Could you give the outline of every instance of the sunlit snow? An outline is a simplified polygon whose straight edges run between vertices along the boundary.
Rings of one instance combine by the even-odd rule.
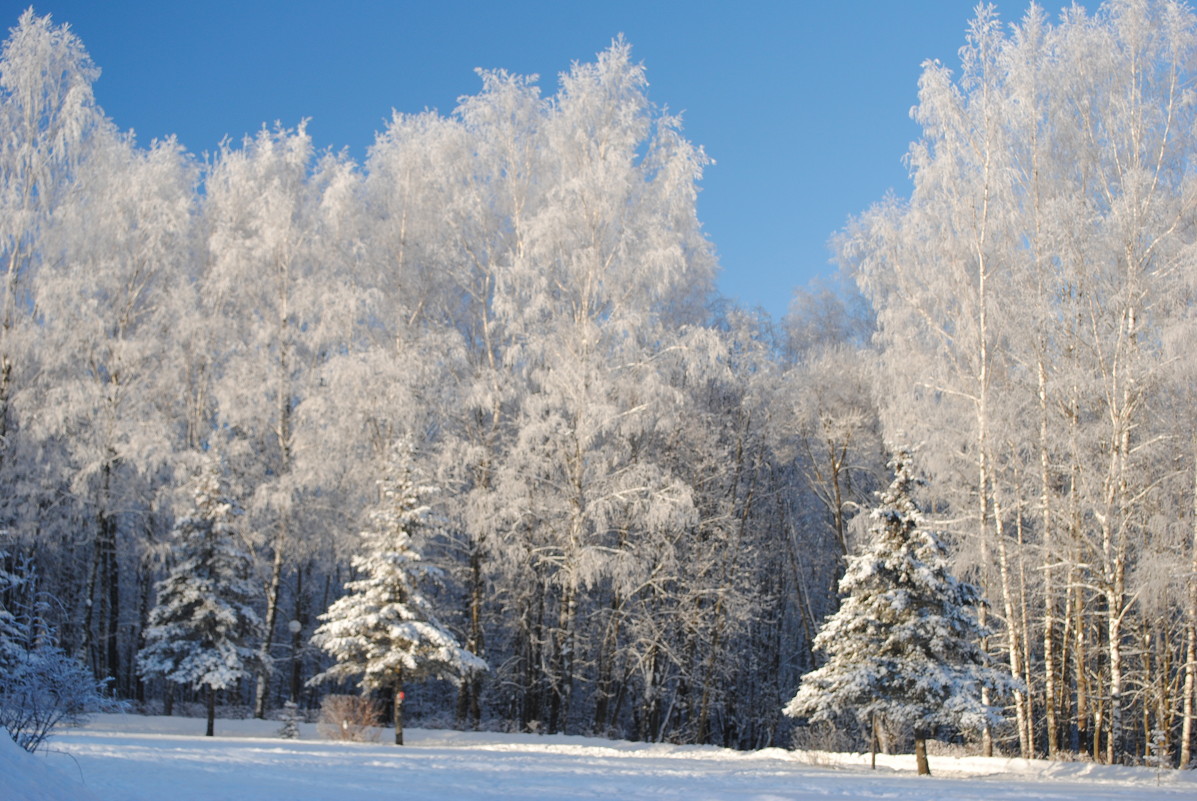
[[[301,740],[280,740],[277,721],[221,720],[219,728],[227,736],[202,738],[202,719],[98,715],[85,727],[64,731],[50,742],[47,753],[32,756],[0,743],[0,796],[6,801],[219,801],[327,801],[363,798],[408,799],[685,799],[689,801],[767,801],[850,798],[932,801],[1070,799],[1136,801],[1197,797],[1197,774],[1191,771],[1159,773],[1149,769],[1006,759],[933,757],[931,778],[915,777],[913,756],[879,757],[875,773],[867,768],[868,755],[833,755],[782,751],[736,752],[713,747],[641,744],[577,737],[420,730],[408,730],[409,746],[332,742],[321,738],[313,724],[301,724]]]

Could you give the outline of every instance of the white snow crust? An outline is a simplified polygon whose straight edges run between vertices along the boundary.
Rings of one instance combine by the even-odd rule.
[[[32,754],[25,751],[12,740],[4,729],[0,728],[0,801],[100,801],[79,782],[82,777],[77,768],[72,779],[70,765],[61,759],[61,754],[52,754],[55,765],[47,764],[51,755],[40,751]],[[43,749],[54,747],[45,744]]]
[[[883,798],[895,801],[1018,801],[1191,799],[1197,796],[1197,771],[1165,771],[1159,775],[1152,769],[1014,759],[932,756],[933,777],[916,777],[913,756],[879,756],[877,771],[868,770],[868,756],[768,750],[744,753],[713,747],[631,743],[573,736],[549,736],[408,729],[406,746],[334,742],[321,739],[314,724],[301,724],[300,740],[280,740],[277,721],[221,720],[219,737],[203,738],[203,719],[96,714],[88,725],[56,734],[45,754],[29,755],[7,742],[0,746],[0,799],[7,801],[342,801],[373,798],[513,801],[517,799],[676,799],[688,801],[799,801]]]

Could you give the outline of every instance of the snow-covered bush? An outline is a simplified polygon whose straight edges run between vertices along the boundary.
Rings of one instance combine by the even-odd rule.
[[[382,717],[381,705],[373,699],[350,695],[330,695],[325,697],[322,703],[318,730],[326,739],[360,742],[377,742],[380,736]]]
[[[14,670],[0,679],[0,723],[18,745],[30,752],[35,751],[59,725],[81,723],[88,713],[102,710],[112,703],[104,695],[104,682],[95,680],[86,667],[63,652],[55,644],[26,652]]]
[[[82,722],[87,713],[111,707],[113,703],[106,697],[104,683],[96,680],[88,668],[62,650],[46,615],[52,600],[45,598],[38,599],[35,576],[28,563],[23,563],[16,574],[0,570],[0,590],[8,590],[21,599],[15,611],[7,609],[0,600],[0,724],[17,744],[32,753],[62,724]]]

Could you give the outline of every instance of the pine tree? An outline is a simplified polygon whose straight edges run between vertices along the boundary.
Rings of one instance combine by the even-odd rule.
[[[5,606],[5,597],[12,596],[24,581],[22,577],[6,570],[5,564],[9,559],[8,553],[0,549],[0,674],[9,673],[18,661],[24,649],[22,645],[26,639],[25,632],[14,614]]]
[[[825,621],[814,641],[815,648],[827,654],[826,664],[805,676],[799,690],[783,711],[790,716],[829,721],[850,713],[862,722],[883,719],[914,732],[919,774],[929,774],[924,741],[942,728],[977,729],[998,719],[996,711],[981,703],[981,688],[1008,691],[1013,680],[991,667],[979,643],[985,632],[971,610],[982,602],[976,586],[959,580],[949,573],[946,550],[937,534],[928,529],[912,494],[916,482],[911,473],[910,456],[902,452],[889,464],[896,477],[872,513],[871,540],[864,552],[850,557],[839,587],[843,600],[839,610]]]
[[[397,445],[379,483],[381,499],[367,514],[367,523],[361,534],[362,553],[353,557],[352,566],[364,576],[345,585],[349,593],[331,604],[310,641],[337,660],[332,667],[311,679],[310,684],[359,676],[362,691],[389,690],[394,695],[395,745],[403,745],[402,699],[404,682],[433,674],[457,678],[487,668],[483,661],[461,647],[452,635],[439,623],[426,596],[419,590],[419,581],[436,570],[424,562],[413,538],[428,527],[428,507],[422,502],[432,489],[419,485],[405,449]]]
[[[176,522],[172,532],[178,561],[168,576],[157,585],[157,604],[150,612],[145,633],[146,644],[138,654],[138,672],[143,676],[160,676],[173,683],[207,689],[207,737],[214,734],[215,703],[217,691],[228,688],[256,668],[259,656],[254,644],[261,634],[261,621],[253,606],[261,594],[252,579],[253,559],[233,524],[239,509],[224,493],[215,467],[209,463],[192,483],[193,503],[191,511]]]

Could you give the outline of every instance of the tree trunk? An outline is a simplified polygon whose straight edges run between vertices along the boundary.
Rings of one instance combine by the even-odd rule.
[[[878,728],[876,713],[870,713],[870,759],[871,769],[876,771],[876,759],[879,745]]]
[[[1045,685],[1045,711],[1048,755],[1049,759],[1055,759],[1060,749],[1057,715],[1059,690],[1056,680],[1057,668],[1055,660],[1056,643],[1055,638],[1055,592],[1053,540],[1053,524],[1051,512],[1051,475],[1049,445],[1050,439],[1046,366],[1042,357],[1046,347],[1041,346],[1037,365],[1040,412],[1040,480],[1041,484],[1040,511],[1042,516],[1044,561],[1043,570],[1043,599],[1044,609],[1042,645],[1043,649]]]
[[[484,635],[481,621],[485,599],[485,589],[482,568],[482,542],[474,541],[471,545],[469,591],[469,626],[465,646],[467,650],[480,658],[484,658]],[[468,676],[463,677],[459,689],[457,703],[457,718],[459,725],[466,725],[477,730],[480,724],[480,699],[481,683],[476,673],[472,673]]]
[[[1011,675],[1017,680],[1023,683],[1021,647],[1021,636],[1018,623],[1019,619],[1014,608],[1013,589],[1011,585],[1010,566],[1001,506],[995,497],[993,501],[994,533],[998,554],[999,578],[1005,617],[1008,663]],[[1025,759],[1031,758],[1031,750],[1028,735],[1030,724],[1027,711],[1026,696],[1021,690],[1014,690],[1016,722],[1020,748],[1020,756]],[[997,486],[994,482],[989,486]]]
[[[1186,617],[1186,655],[1182,706],[1183,710],[1179,765],[1182,769],[1188,767],[1193,757],[1194,720],[1197,715],[1195,708],[1197,691],[1197,460],[1195,460],[1194,481],[1194,501],[1190,572],[1188,579],[1188,605]],[[1197,438],[1194,442],[1194,452],[1197,457]]]
[[[305,569],[302,565],[297,572],[293,622],[291,626],[290,700],[298,704],[303,687],[302,675],[303,661],[301,657],[302,645],[302,631],[307,618],[306,600],[304,594],[303,582]]]
[[[928,762],[926,750],[926,737],[921,735],[916,735],[915,740],[915,752],[918,775],[931,775]]]
[[[395,728],[394,745],[401,746],[404,744],[403,737],[403,705],[404,697],[402,672],[398,671],[394,685],[393,700],[393,715]]]
[[[263,643],[260,653],[256,688],[254,716],[259,719],[265,719],[269,690],[269,678],[273,668],[271,652],[273,647],[274,632],[277,620],[279,593],[283,564],[283,551],[286,542],[287,528],[287,519],[285,514],[280,521],[280,530],[275,539],[271,575],[266,590],[267,601]]]
[[[209,685],[207,697],[207,722],[205,736],[211,737],[214,736],[214,726],[216,703],[216,696],[217,690]]]

